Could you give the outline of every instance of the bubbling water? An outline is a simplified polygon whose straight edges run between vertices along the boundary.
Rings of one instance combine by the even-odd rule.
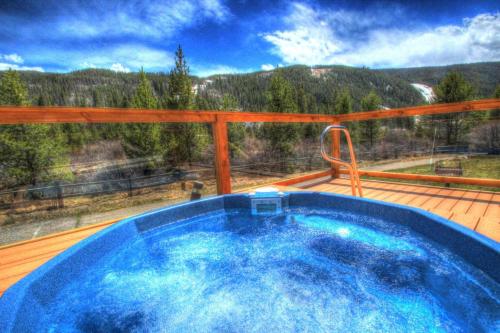
[[[75,281],[65,286],[47,307],[45,316],[41,318],[37,331],[70,332],[297,332],[465,332],[494,331],[499,328],[499,284],[441,247],[403,228],[375,219],[344,213],[296,210],[284,215],[269,217],[253,217],[242,211],[220,212],[150,231],[104,257]]]

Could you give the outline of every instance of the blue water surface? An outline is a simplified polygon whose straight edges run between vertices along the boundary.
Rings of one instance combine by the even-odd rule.
[[[500,285],[486,275],[442,247],[402,227],[372,218],[331,211],[295,209],[284,215],[269,217],[253,217],[245,210],[220,211],[150,230],[102,257],[58,293],[40,316],[35,332],[385,332],[500,332]]]

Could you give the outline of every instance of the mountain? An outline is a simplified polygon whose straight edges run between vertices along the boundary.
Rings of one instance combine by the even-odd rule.
[[[492,96],[496,87],[500,82],[500,62],[486,62],[484,63],[460,64],[447,66],[433,67],[404,68],[398,69],[384,69],[378,71],[399,79],[409,82],[419,83],[431,86],[435,85],[450,71],[456,71],[462,73],[466,79],[476,88],[476,92],[478,96],[484,98]]]
[[[434,86],[450,71],[459,71],[475,86],[478,97],[490,97],[499,81],[500,73],[500,62],[492,62],[435,67],[406,68],[396,69],[373,69],[342,66],[319,66],[311,67],[299,65],[282,68],[283,74],[291,83],[295,89],[296,97],[301,112],[314,113],[332,113],[336,94],[347,88],[353,97],[355,110],[359,110],[360,99],[373,90],[382,98],[382,107],[392,108],[426,103],[431,93],[430,87]],[[96,69],[89,69],[62,74],[24,71],[20,75],[28,87],[30,99],[34,105],[99,106],[116,107],[130,107],[130,99],[138,83],[137,73],[119,73],[108,70]],[[234,97],[240,110],[257,111],[266,111],[266,93],[273,71],[261,71],[247,74],[229,74],[215,75],[205,78],[192,77],[193,83],[193,91],[197,94],[196,107],[202,109],[214,109],[221,108],[221,101],[226,94]],[[147,73],[157,96],[162,101],[167,91],[167,73]]]
[[[399,78],[368,69],[339,66],[320,67],[293,66],[280,69],[285,77],[294,86],[299,104],[306,104],[309,113],[332,113],[336,94],[344,89],[348,89],[354,100],[354,109],[359,109],[360,99],[373,90],[382,98],[384,107],[393,107],[425,103],[420,93],[407,82]],[[264,110],[266,102],[265,94],[272,72],[259,72],[255,73],[231,75],[216,75],[208,78],[211,82],[206,88],[205,94],[207,97],[226,94],[226,93],[236,97],[240,103],[241,108],[248,110]]]

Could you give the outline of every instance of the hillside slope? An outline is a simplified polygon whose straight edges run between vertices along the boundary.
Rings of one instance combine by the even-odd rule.
[[[427,102],[421,92],[415,88],[415,83],[433,86],[451,70],[459,71],[475,86],[478,97],[488,97],[492,95],[500,76],[500,62],[448,66],[375,70],[342,66],[322,66],[310,67],[298,65],[282,68],[284,75],[294,86],[300,112],[315,113],[332,113],[336,95],[344,89],[349,89],[354,101],[354,109],[358,111],[361,98],[373,90],[382,98],[384,107],[397,107],[422,104]],[[31,102],[35,105],[99,106],[114,107],[128,107],[138,81],[137,73],[119,73],[107,70],[89,69],[63,74],[31,72],[21,72],[22,79],[27,83]],[[266,104],[266,94],[272,71],[245,74],[230,74],[216,75],[206,78],[193,77],[193,89],[197,95],[195,108],[214,109],[220,108],[222,97],[227,94],[235,97],[239,110],[264,111]],[[167,73],[147,73],[160,102],[165,96],[167,85]]]
[[[500,82],[500,62],[489,62],[485,63],[461,64],[447,66],[433,67],[408,68],[396,69],[386,69],[378,71],[393,77],[401,79],[408,82],[420,83],[432,86],[436,85],[449,71],[456,71],[462,73],[466,79],[476,88],[476,94],[480,97],[484,98],[492,96],[496,87]]]

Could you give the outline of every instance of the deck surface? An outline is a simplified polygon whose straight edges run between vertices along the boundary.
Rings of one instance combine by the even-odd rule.
[[[85,238],[99,231],[116,222],[117,221],[108,221],[110,222],[101,223],[90,226],[71,230],[51,235],[0,247],[0,296],[10,286],[32,271],[46,262],[53,257]]]
[[[498,241],[500,241],[500,193],[475,191],[377,181],[362,181],[364,196],[368,198],[386,201],[418,207],[437,214],[456,222]],[[0,295],[10,286],[35,269],[56,255],[83,239],[112,224],[116,221],[102,223],[47,236],[6,246],[0,247]],[[339,179],[331,180],[327,179],[320,182],[315,181],[282,188],[283,190],[298,191],[302,190],[327,192],[351,195],[350,182],[346,179]]]
[[[500,242],[500,193],[457,189],[390,182],[380,181],[362,181],[363,196],[368,198],[417,207],[431,212],[462,225],[495,240]],[[349,179],[338,178],[333,180],[329,179],[321,182],[298,184],[294,186],[304,190],[335,193],[347,195],[351,195],[351,188]]]

